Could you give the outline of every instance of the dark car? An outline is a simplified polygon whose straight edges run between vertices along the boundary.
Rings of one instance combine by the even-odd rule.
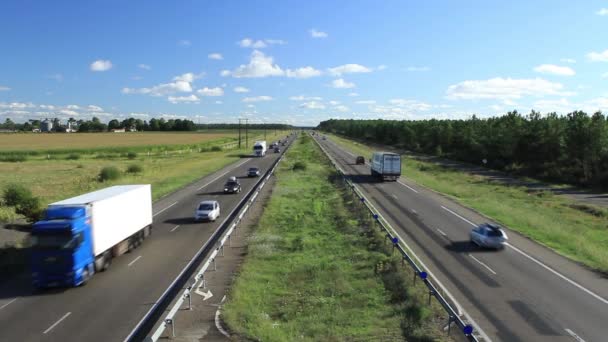
[[[259,168],[255,167],[252,167],[248,169],[248,177],[256,177],[260,175],[260,171]]]
[[[356,159],[356,164],[358,165],[365,164],[365,160],[363,156],[357,156]]]
[[[274,148],[274,152],[276,153],[280,153],[281,151],[279,147],[278,146]]]
[[[224,189],[224,193],[239,193],[241,190],[241,186],[239,182],[235,180],[230,180],[225,184]]]

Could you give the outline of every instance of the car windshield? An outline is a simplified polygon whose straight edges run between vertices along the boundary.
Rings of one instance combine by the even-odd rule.
[[[227,181],[226,186],[231,187],[237,186],[238,184],[237,182],[231,181],[232,182],[228,182]]]
[[[486,229],[487,235],[487,236],[492,237],[500,237],[502,236],[502,232],[501,231],[497,229],[493,229],[489,228],[490,229]]]
[[[213,208],[213,204],[209,203],[203,203],[199,206],[198,210],[212,210]]]

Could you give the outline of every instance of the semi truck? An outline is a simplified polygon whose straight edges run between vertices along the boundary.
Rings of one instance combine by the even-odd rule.
[[[113,258],[138,247],[151,232],[153,218],[152,209],[151,184],[113,186],[50,204],[46,210],[43,219],[35,223],[32,228],[31,276],[33,285],[38,288],[78,286],[87,282],[96,272],[105,271],[110,267]]]
[[[370,161],[371,167],[371,175],[379,178],[384,181],[385,180],[389,180],[396,181],[400,177],[401,173],[401,162],[400,155],[395,153],[387,152],[374,152]]]
[[[267,149],[266,141],[256,141],[253,146],[253,148],[255,156],[261,157],[265,156]]]

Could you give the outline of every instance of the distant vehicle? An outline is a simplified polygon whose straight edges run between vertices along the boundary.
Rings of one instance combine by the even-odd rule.
[[[270,144],[269,148],[272,149],[275,147],[276,147],[277,144],[273,142],[273,143]]]
[[[248,169],[248,177],[256,177],[260,175],[260,171],[259,168],[255,167],[252,167]]]
[[[253,148],[255,156],[261,157],[265,156],[267,149],[266,145],[266,141],[256,141],[254,144]]]
[[[241,187],[240,183],[236,180],[236,177],[230,177],[228,181],[225,183],[224,188],[224,193],[238,193],[241,191]]]
[[[388,152],[374,152],[370,161],[371,165],[371,175],[379,178],[382,180],[389,180],[396,181],[400,177],[401,173],[401,162],[400,155],[394,153]]]
[[[279,147],[278,146],[274,148],[274,152],[276,153],[280,153],[281,151]]]
[[[326,136],[322,136],[322,140],[326,140]]]
[[[44,218],[33,225],[31,233],[32,238],[31,267],[33,285],[38,288],[61,286],[77,286],[86,283],[95,273],[108,269],[111,264],[111,259],[137,247],[150,235],[153,218],[151,188],[150,184],[113,186],[50,204],[46,210]]]
[[[356,164],[358,165],[365,164],[365,160],[363,156],[357,156],[356,159]]]
[[[284,142],[283,141],[282,146],[286,146],[286,142]]]
[[[200,203],[195,212],[195,221],[215,221],[220,215],[220,206],[218,201],[212,200],[206,200],[201,202]]]
[[[500,249],[504,248],[504,244],[508,238],[506,234],[501,227],[495,224],[488,223],[484,223],[475,228],[472,229],[470,233],[470,241],[481,247]]]

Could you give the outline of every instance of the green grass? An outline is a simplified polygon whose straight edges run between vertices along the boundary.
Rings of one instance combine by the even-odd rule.
[[[377,245],[381,240],[373,230],[363,230],[364,223],[352,210],[357,204],[340,184],[335,173],[316,145],[307,137],[302,137],[287,153],[276,174],[277,181],[271,198],[249,243],[247,258],[232,290],[224,311],[224,318],[230,328],[243,338],[261,341],[387,341],[404,340],[404,335],[421,340],[441,339],[442,333],[438,333],[428,325],[433,315],[412,296],[415,292],[404,286],[399,272],[392,272],[390,265],[401,267],[397,256],[394,260]],[[392,280],[394,293],[384,286]],[[419,314],[420,320],[411,318]]]
[[[542,244],[571,259],[604,273],[608,273],[608,227],[606,210],[585,206],[577,206],[576,202],[565,197],[546,192],[530,193],[527,188],[519,186],[510,186],[490,181],[486,178],[439,166],[433,163],[421,161],[404,156],[402,167],[403,176],[421,185],[444,194],[494,220]],[[362,144],[333,135],[331,136],[334,141],[350,150],[368,158],[373,150]]]

